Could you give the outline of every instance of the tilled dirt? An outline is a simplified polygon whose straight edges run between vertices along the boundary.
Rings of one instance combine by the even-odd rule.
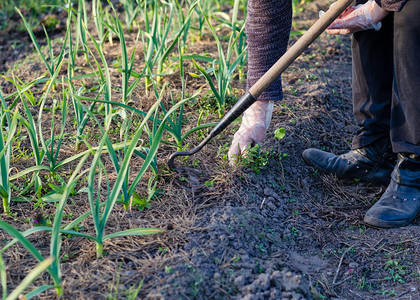
[[[337,38],[323,34],[283,76],[285,99],[275,106],[272,122],[264,148],[271,152],[269,163],[258,175],[249,171],[235,177],[232,189],[220,195],[224,202],[218,202],[199,219],[198,227],[203,227],[204,231],[190,233],[183,249],[186,253],[186,261],[176,264],[152,279],[154,288],[147,296],[148,298],[249,299],[309,299],[313,298],[378,299],[384,298],[413,299],[420,297],[419,288],[419,220],[404,228],[386,230],[369,228],[363,224],[363,214],[379,197],[386,187],[365,185],[357,182],[342,182],[331,176],[324,175],[305,165],[300,155],[306,148],[313,147],[340,154],[349,150],[352,136],[356,129],[352,115],[351,94],[351,68],[350,37]],[[286,128],[286,137],[280,141],[275,138],[273,132],[278,128]],[[312,13],[317,7],[312,5]]]
[[[81,238],[68,238],[63,241],[62,271],[65,299],[79,299],[128,298],[128,293],[144,279],[139,298],[154,299],[420,299],[420,219],[407,227],[387,230],[370,228],[363,224],[363,215],[384,191],[386,187],[367,185],[357,181],[345,182],[320,173],[303,162],[300,155],[306,148],[313,147],[340,154],[349,150],[352,135],[357,128],[352,116],[351,93],[351,58],[349,37],[335,37],[322,34],[283,75],[284,100],[275,105],[272,122],[262,149],[268,156],[268,163],[259,170],[229,167],[218,149],[228,144],[240,123],[236,122],[199,153],[185,161],[178,159],[176,164],[197,168],[204,176],[193,182],[185,177],[165,171],[165,161],[174,149],[166,147],[158,158],[162,173],[158,185],[166,193],[160,198],[153,200],[151,207],[142,211],[125,212],[121,207],[117,207],[109,224],[109,232],[137,227],[158,227],[166,229],[166,233],[158,236],[118,238],[105,243],[106,257],[96,260],[95,245]],[[16,285],[36,263],[21,246],[17,246],[4,254],[11,285]],[[3,217],[22,231],[29,226],[23,222],[35,209],[29,204],[13,204],[14,217]],[[294,30],[307,29],[315,20],[319,6],[311,3],[296,20]],[[83,212],[89,209],[86,196],[78,194],[70,200],[65,214]],[[30,239],[44,255],[48,254],[48,233]],[[283,140],[275,139],[274,131],[279,128],[287,130]],[[93,233],[92,222],[88,220],[81,224],[86,233]],[[41,298],[51,299],[56,298],[52,290],[43,294]],[[212,49],[211,41],[205,39],[200,47]],[[244,92],[243,83],[234,83],[236,90]],[[46,273],[37,283],[48,282],[50,277]],[[43,210],[54,213],[54,205],[47,205]],[[189,78],[191,86],[203,85],[204,81],[198,83]],[[10,84],[1,81],[2,87],[11,89]],[[1,238],[4,242],[10,238],[1,233]],[[190,147],[197,142],[191,136]],[[194,157],[200,162],[192,165]]]

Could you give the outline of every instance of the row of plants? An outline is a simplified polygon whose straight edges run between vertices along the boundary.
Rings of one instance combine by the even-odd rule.
[[[130,235],[146,235],[165,232],[159,228],[134,228],[107,234],[107,223],[116,205],[121,205],[127,210],[137,203],[149,204],[157,190],[157,178],[159,174],[157,155],[159,147],[163,144],[173,146],[173,151],[187,148],[187,136],[215,125],[215,123],[202,124],[204,116],[202,111],[196,125],[186,130],[185,108],[201,93],[189,94],[186,84],[186,77],[203,77],[217,102],[217,114],[223,116],[231,90],[230,84],[236,75],[242,80],[247,53],[244,23],[246,1],[211,1],[189,0],[148,1],[144,0],[102,1],[68,0],[65,6],[58,7],[67,12],[66,28],[61,39],[51,40],[44,26],[45,39],[40,40],[22,12],[17,9],[38,56],[45,69],[45,73],[27,83],[11,71],[2,78],[13,84],[15,91],[6,95],[0,90],[0,118],[2,126],[0,137],[0,193],[5,214],[14,215],[13,207],[16,202],[23,201],[30,203],[55,203],[55,214],[50,224],[39,224],[21,232],[1,218],[0,228],[14,238],[0,249],[0,277],[3,299],[15,299],[25,293],[34,280],[45,271],[49,273],[52,283],[34,288],[25,295],[28,300],[50,289],[55,289],[58,296],[63,294],[61,267],[62,241],[70,235],[85,238],[95,243],[98,258],[104,255],[103,244],[107,239]],[[8,293],[6,266],[3,253],[19,242],[39,263],[13,291]],[[63,215],[70,198],[80,193],[86,193],[90,209],[69,222],[63,222]],[[190,53],[191,44],[207,36],[217,44],[218,58]],[[28,237],[47,231],[50,237],[50,249],[47,255],[35,247]],[[155,97],[154,103],[145,111],[138,108],[132,93],[140,88],[148,98]],[[78,226],[89,217],[93,222],[95,234],[89,235],[78,230]],[[168,77],[180,75],[181,94],[174,94]],[[107,49],[118,43],[119,55],[114,61],[110,60]],[[141,180],[148,180],[147,195],[142,197],[137,191]],[[227,4],[232,6],[232,15],[220,11],[221,6]],[[132,161],[141,159],[141,165],[134,170]],[[110,180],[109,172],[116,173],[115,179]],[[140,62],[136,57],[140,51],[143,56]],[[112,169],[105,162],[111,162]]]

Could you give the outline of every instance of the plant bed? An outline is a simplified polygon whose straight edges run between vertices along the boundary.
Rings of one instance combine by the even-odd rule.
[[[227,53],[231,28],[221,25],[232,13],[233,8],[228,1],[207,2],[191,11],[190,30],[184,41],[182,35],[159,67],[159,57],[153,62],[143,11],[130,23],[130,8],[112,1],[116,12],[103,2],[104,20],[106,36],[101,38],[90,4],[86,9],[88,25],[76,18],[84,12],[75,4],[71,21],[72,35],[66,40],[66,27],[54,33],[50,46],[44,35],[36,31],[35,36],[46,59],[45,64],[29,44],[8,61],[0,79],[3,98],[3,137],[6,144],[16,113],[16,126],[10,145],[10,212],[2,214],[1,221],[22,232],[42,226],[50,229],[29,234],[26,239],[43,258],[58,254],[59,281],[55,282],[51,271],[42,272],[24,293],[60,282],[64,299],[282,299],[358,299],[419,298],[420,270],[419,218],[408,227],[386,230],[369,228],[362,222],[364,213],[384,191],[385,187],[365,185],[357,181],[344,182],[306,166],[300,156],[304,149],[314,147],[337,153],[347,152],[356,126],[352,115],[350,38],[321,35],[283,75],[284,100],[275,105],[272,122],[264,144],[236,168],[229,167],[226,156],[231,140],[241,121],[236,121],[194,156],[176,159],[178,165],[199,170],[200,174],[182,176],[169,170],[166,164],[169,155],[182,148],[193,149],[206,135],[212,127],[202,129],[183,137],[190,129],[219,121],[220,103],[197,63],[219,87],[211,67],[219,66],[220,51]],[[15,289],[27,274],[37,266],[39,260],[19,242],[1,253],[9,293]],[[317,18],[318,10],[329,6],[326,0],[319,3],[307,3],[295,11],[291,45]],[[225,112],[245,91],[245,84],[236,69],[225,98]],[[136,228],[156,228],[159,233],[143,236],[139,231],[105,239],[98,238]],[[186,23],[190,7],[174,9],[173,26],[182,26],[181,15]],[[183,106],[183,119],[179,118],[180,106],[165,124],[161,122],[169,110],[183,99],[188,99]],[[30,128],[19,121],[29,119],[31,114],[39,152],[34,151]],[[2,226],[0,241],[1,248],[12,240],[11,229]],[[42,299],[57,299],[57,290],[50,286],[37,296]],[[209,25],[200,13],[204,11],[213,17],[209,20],[220,39],[219,49]],[[99,226],[106,211],[94,205],[109,202],[110,212],[103,227]],[[90,210],[98,212],[97,219],[88,216],[76,224],[72,222]],[[238,27],[244,19],[243,2],[239,0]],[[49,48],[55,58],[55,68],[48,73],[46,65],[52,65]],[[41,166],[38,173],[21,174],[33,166]],[[156,156],[151,154],[156,136],[159,140]],[[79,43],[72,57],[70,39]],[[159,13],[170,15],[169,8],[161,5]],[[0,47],[0,56],[9,55],[11,50]],[[228,62],[233,63],[238,56],[234,50]],[[75,33],[86,28],[84,40]],[[162,53],[172,44],[169,37]],[[50,157],[42,156],[42,150],[50,152]],[[59,56],[62,48],[64,52],[61,66]],[[129,148],[136,136],[135,149]],[[92,107],[93,100],[102,100]],[[144,62],[154,63],[153,69]],[[133,71],[126,77],[129,68]]]

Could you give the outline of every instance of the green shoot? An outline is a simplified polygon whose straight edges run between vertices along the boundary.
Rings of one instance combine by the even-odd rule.
[[[41,254],[20,232],[10,225],[0,219],[0,228],[6,232],[11,235],[16,239],[37,259],[40,264],[45,260]],[[48,260],[47,270],[51,276],[54,282],[54,286],[56,289],[58,297],[62,295],[62,288],[61,284],[60,273],[50,265]],[[41,269],[45,267],[45,265],[42,265]],[[6,284],[2,283],[2,287]]]
[[[2,128],[7,128],[8,130],[7,139],[4,139],[3,132],[0,132],[0,195],[2,199],[3,208],[4,212],[9,213],[10,211],[11,192],[10,183],[10,179],[9,175],[10,171],[10,163],[12,148],[11,144],[17,127],[18,112],[17,108],[11,117],[6,104],[3,97],[1,90],[0,91],[0,99],[2,103],[0,114]]]
[[[9,300],[16,299],[20,299],[27,287],[34,281],[52,264],[53,260],[52,258],[47,258],[41,262],[33,269],[30,272],[12,292],[7,296],[7,282],[4,282],[6,278],[5,277],[5,270],[0,268],[0,272],[3,273],[4,271],[4,276],[2,273],[2,279],[3,295],[3,299]],[[29,299],[52,287],[54,286],[45,286],[45,285],[38,288],[36,293],[32,292],[30,293],[29,298],[27,293],[25,298]],[[4,263],[1,254],[0,257],[0,264],[4,266]]]
[[[50,76],[50,81],[53,81],[53,88],[55,91],[55,85],[53,77],[56,72],[57,68],[59,68],[62,64],[65,52],[65,47],[67,43],[67,39],[69,34],[69,31],[66,32],[65,38],[60,52],[57,57],[54,56],[52,47],[51,42],[45,27],[43,27],[47,39],[49,54],[50,57],[48,58],[44,55],[30,26],[22,14],[19,9],[16,8],[16,10],[21,17],[32,41],[34,45],[36,50],[41,58],[44,64],[45,65]]]
[[[226,97],[230,87],[230,83],[233,77],[233,74],[237,66],[246,52],[246,46],[232,64],[231,61],[234,50],[234,46],[241,35],[245,28],[245,24],[244,24],[236,37],[233,33],[230,37],[226,54],[225,54],[221,43],[216,31],[209,18],[205,13],[202,7],[199,5],[202,13],[212,33],[217,45],[219,57],[217,63],[213,63],[212,71],[217,83],[217,89],[208,71],[207,71],[193,60],[195,66],[206,79],[218,102],[219,115],[220,119],[224,115],[226,103]]]

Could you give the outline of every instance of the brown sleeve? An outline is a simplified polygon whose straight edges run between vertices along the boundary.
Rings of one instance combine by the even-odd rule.
[[[247,84],[249,89],[284,53],[287,48],[291,26],[292,12],[291,0],[248,0],[248,12],[246,22],[246,30],[248,46],[248,65]],[[281,100],[283,96],[282,91],[280,76],[257,100],[269,100],[276,101]]]
[[[408,0],[375,0],[376,3],[382,8],[388,11],[401,11],[401,10]]]

